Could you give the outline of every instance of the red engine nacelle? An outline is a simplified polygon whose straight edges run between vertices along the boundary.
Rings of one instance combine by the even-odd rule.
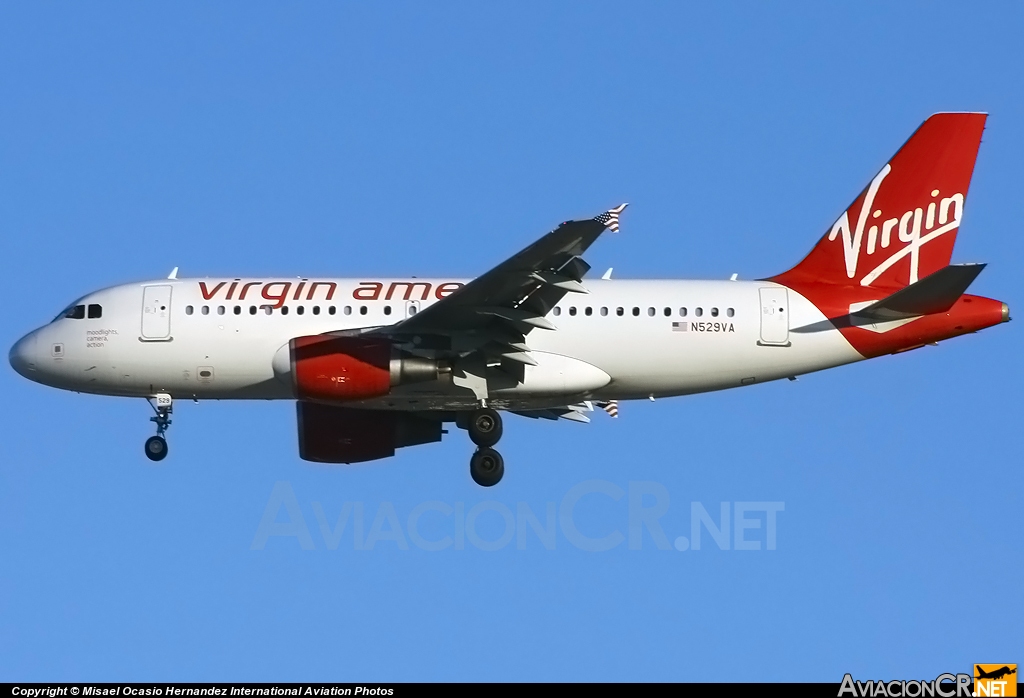
[[[367,399],[386,395],[396,385],[437,379],[438,366],[436,361],[406,354],[396,349],[386,340],[320,335],[294,338],[275,358],[274,372],[281,378],[289,381],[298,399],[334,402]]]

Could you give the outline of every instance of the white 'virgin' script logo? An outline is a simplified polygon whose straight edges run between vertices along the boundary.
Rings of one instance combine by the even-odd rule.
[[[863,286],[869,286],[884,272],[906,256],[910,257],[910,283],[917,282],[918,276],[920,249],[926,244],[946,233],[958,228],[964,207],[964,197],[962,193],[955,193],[950,196],[929,203],[926,211],[919,207],[882,222],[881,227],[873,224],[867,231],[867,255],[873,255],[879,249],[884,250],[891,245],[893,229],[897,229],[898,241],[908,244],[893,253],[864,276],[859,283]],[[828,240],[833,241],[841,234],[848,277],[852,279],[856,276],[868,217],[882,182],[891,172],[891,166],[887,164],[870,183],[859,213],[856,228],[851,230],[848,212],[844,212],[831,229]],[[871,215],[875,220],[882,216],[881,210],[875,210]],[[930,193],[933,198],[938,197],[940,191],[936,189]]]

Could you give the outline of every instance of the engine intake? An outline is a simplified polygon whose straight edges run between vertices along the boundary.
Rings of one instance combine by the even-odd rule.
[[[281,348],[274,357],[273,367],[277,377],[290,385],[298,399],[333,402],[368,399],[388,394],[395,386],[438,379],[438,361],[412,355],[398,349],[386,340],[319,335],[297,337]]]

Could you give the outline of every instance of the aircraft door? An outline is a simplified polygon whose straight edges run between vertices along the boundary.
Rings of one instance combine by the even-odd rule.
[[[411,317],[421,311],[421,301],[406,301],[406,313],[405,317],[407,318]]]
[[[760,321],[760,344],[764,345],[789,346],[788,334],[789,323],[788,294],[786,288],[778,287],[768,287],[759,289],[761,314]]]
[[[144,292],[142,314],[142,339],[154,341],[170,339],[170,322],[172,286],[167,285],[144,286]]]

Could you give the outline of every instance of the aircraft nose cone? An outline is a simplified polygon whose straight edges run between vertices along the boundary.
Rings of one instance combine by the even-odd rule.
[[[37,338],[35,333],[30,333],[14,344],[9,353],[9,361],[13,369],[21,375],[27,378],[34,379],[33,375],[36,371],[36,362],[35,349],[37,342]]]

